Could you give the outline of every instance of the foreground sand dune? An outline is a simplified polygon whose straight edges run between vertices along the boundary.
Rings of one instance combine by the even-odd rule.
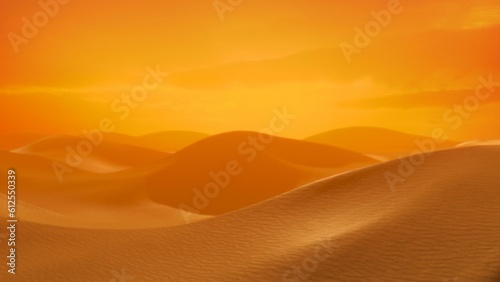
[[[95,230],[67,228],[24,222],[19,230],[18,258],[20,267],[16,276],[7,281],[226,281],[402,281],[500,281],[500,179],[497,174],[500,163],[500,146],[480,146],[441,151],[425,157],[425,162],[416,168],[415,172],[393,190],[389,189],[383,174],[389,171],[397,173],[401,161],[396,160],[318,181],[259,204],[197,223],[166,228],[135,230]],[[0,277],[6,279],[6,272],[1,272]]]

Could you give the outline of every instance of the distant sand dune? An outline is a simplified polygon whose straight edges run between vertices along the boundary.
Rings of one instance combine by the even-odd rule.
[[[259,151],[246,143],[243,153],[239,152],[237,146],[258,134],[251,132],[237,132],[210,137],[194,144],[172,155],[145,148],[111,142],[107,139],[100,145],[93,147],[91,155],[83,157],[80,165],[72,168],[66,161],[68,152],[67,147],[76,148],[84,138],[64,136],[47,137],[9,152],[0,152],[3,157],[2,169],[16,168],[22,180],[24,194],[20,215],[23,220],[63,226],[91,228],[134,228],[157,227],[184,224],[208,217],[197,214],[220,214],[260,202],[314,180],[362,166],[377,163],[373,159],[357,153],[324,145],[278,138],[267,144],[259,144]],[[198,201],[192,189],[198,186],[201,192],[206,184],[218,185],[210,175],[227,169],[227,164],[233,161],[240,162],[241,175],[232,176],[227,186],[220,189],[220,195],[208,201],[206,207],[201,208],[192,201]],[[73,171],[64,174],[60,183],[53,166],[55,160]],[[34,206],[49,212],[41,216]],[[179,207],[195,213],[189,214],[179,211]],[[251,162],[246,159],[251,156],[256,157]]]
[[[48,136],[26,145],[10,151],[16,153],[21,154],[38,156],[65,164],[69,158],[71,162],[78,163],[78,169],[96,173],[106,173],[124,170],[136,166],[150,164],[170,154],[159,152],[151,149],[111,142],[106,139],[93,143],[87,139],[82,137],[64,136]]]
[[[430,138],[396,131],[383,128],[369,127],[348,127],[334,130],[322,133],[306,138],[305,140],[344,148],[371,155],[377,155],[388,156],[392,158],[398,157],[401,155],[408,155],[415,151],[421,150],[417,143]],[[444,140],[441,142],[434,142],[436,149],[441,149],[452,148],[459,143],[452,140]]]
[[[0,137],[0,150],[10,150],[15,149],[24,145],[34,142],[39,139],[40,139],[46,136],[45,135],[37,133],[14,133],[10,134],[1,134]]]
[[[500,281],[500,179],[497,174],[500,163],[500,146],[479,146],[436,152],[392,193],[384,179],[385,171],[398,171],[399,160],[373,166],[319,181],[252,206],[210,219],[192,224],[165,228],[137,230],[96,230],[68,228],[25,222],[19,230],[19,238],[23,238],[18,247],[18,257],[23,263],[16,278],[20,281],[113,281],[117,272],[133,276],[135,281],[302,281],[306,278],[310,281]],[[1,272],[2,279],[8,274]]]
[[[110,133],[106,134],[106,140],[113,142],[120,143],[147,148],[163,152],[174,152],[179,150],[198,141],[208,137],[209,135],[202,133],[187,131],[165,131],[139,136],[131,136],[115,133]]]
[[[196,212],[204,214],[220,214],[250,205],[283,193],[299,186],[330,175],[355,168],[377,163],[378,161],[358,153],[325,145],[274,137],[268,144],[264,142],[252,147],[248,141],[250,137],[258,139],[258,134],[254,132],[233,132],[218,135],[204,139],[178,152],[167,160],[167,164],[147,179],[147,185],[151,198],[155,201],[176,207],[182,204],[189,206]],[[232,176],[229,170],[239,172]],[[196,188],[200,193],[192,191]]]

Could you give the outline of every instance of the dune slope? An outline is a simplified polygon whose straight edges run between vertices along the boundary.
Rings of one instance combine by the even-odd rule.
[[[386,171],[397,171],[400,164],[397,160],[318,181],[272,199],[244,209],[193,224],[157,229],[120,231],[72,229],[29,223],[24,223],[20,232],[23,239],[18,248],[18,256],[23,265],[16,278],[20,281],[131,281],[238,281],[336,281],[500,281],[500,179],[496,170],[500,164],[500,146],[494,146],[461,148],[439,152],[427,157],[424,164],[394,190],[389,189],[384,177]],[[58,267],[65,264],[64,270]]]

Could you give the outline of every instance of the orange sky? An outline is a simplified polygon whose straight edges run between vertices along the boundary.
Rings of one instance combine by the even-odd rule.
[[[19,37],[23,36],[24,16],[32,23],[34,14],[38,22],[43,21],[42,9],[36,1],[29,2],[3,1],[0,31],[5,37],[0,43],[2,70],[0,78],[1,132],[30,132],[77,134],[84,129],[97,128],[100,120],[107,118],[115,120],[117,132],[135,135],[164,130],[188,130],[213,133],[235,130],[258,130],[267,127],[275,109],[286,108],[298,117],[280,135],[299,138],[335,128],[360,125],[384,127],[426,135],[436,126],[450,126],[443,119],[443,113],[475,92],[479,76],[492,76],[494,81],[500,81],[500,4],[496,1],[370,1],[363,4],[352,1],[280,1],[246,0],[223,15],[221,20],[211,1],[168,1],[152,0],[139,2],[128,0],[117,2],[66,0],[67,4],[42,0],[59,10],[20,44]],[[150,66],[171,74],[122,120],[112,108],[112,103],[141,83]],[[481,136],[497,126],[500,101],[494,92],[492,97],[483,101],[453,136],[460,138],[469,134]],[[399,12],[391,14],[391,19],[370,42],[347,60],[339,46],[342,42],[354,45],[355,27],[363,28],[374,19],[372,13],[387,9],[395,6]]]

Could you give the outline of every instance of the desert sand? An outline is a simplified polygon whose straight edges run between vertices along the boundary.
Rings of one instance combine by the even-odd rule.
[[[385,178],[387,172],[398,174],[403,161],[395,160],[381,163],[363,154],[326,145],[275,137],[271,142],[255,147],[255,155],[238,153],[239,145],[250,151],[246,144],[251,136],[260,140],[256,132],[233,132],[206,138],[169,155],[119,171],[97,172],[77,168],[61,182],[57,182],[50,165],[56,157],[57,139],[44,139],[9,152],[1,152],[3,170],[7,169],[5,162],[17,168],[19,200],[17,244],[18,274],[13,276],[2,270],[0,278],[4,281],[299,281],[500,281],[500,180],[497,176],[500,163],[500,146],[490,145],[458,147],[420,156],[423,162],[414,167],[415,171],[391,188]],[[179,210],[179,203],[189,204],[194,195],[192,189],[210,181],[209,171],[224,171],[228,161],[240,162],[241,174],[230,176],[230,183],[215,196],[208,199],[209,205],[190,214]],[[131,146],[117,147],[113,145],[96,150],[98,158],[115,156],[121,147],[128,151],[145,149]],[[5,221],[7,214],[2,209],[0,218]]]
[[[247,142],[249,137],[259,136],[252,132],[236,132],[210,137],[186,147],[175,154],[171,154],[141,147],[112,142],[107,139],[93,148],[90,155],[83,157],[77,168],[66,162],[68,153],[67,146],[75,149],[84,138],[67,136],[49,136],[7,152],[0,150],[3,160],[1,169],[19,168],[18,173],[23,185],[23,194],[20,215],[22,220],[63,226],[91,228],[132,228],[161,227],[188,223],[241,208],[267,199],[307,183],[330,175],[378,162],[361,154],[328,146],[274,137],[271,144],[257,143],[256,149]],[[206,185],[215,185],[221,195],[213,199],[199,195],[192,189],[198,189],[202,194]],[[227,179],[228,183],[224,186],[226,170],[229,163],[238,162],[238,170],[242,174]],[[72,170],[63,174],[60,182],[54,168],[54,161]],[[237,147],[241,145],[244,152],[240,154]],[[324,159],[316,159],[316,155],[324,155]],[[248,161],[249,156],[255,159]],[[186,177],[186,171],[191,175]]]

